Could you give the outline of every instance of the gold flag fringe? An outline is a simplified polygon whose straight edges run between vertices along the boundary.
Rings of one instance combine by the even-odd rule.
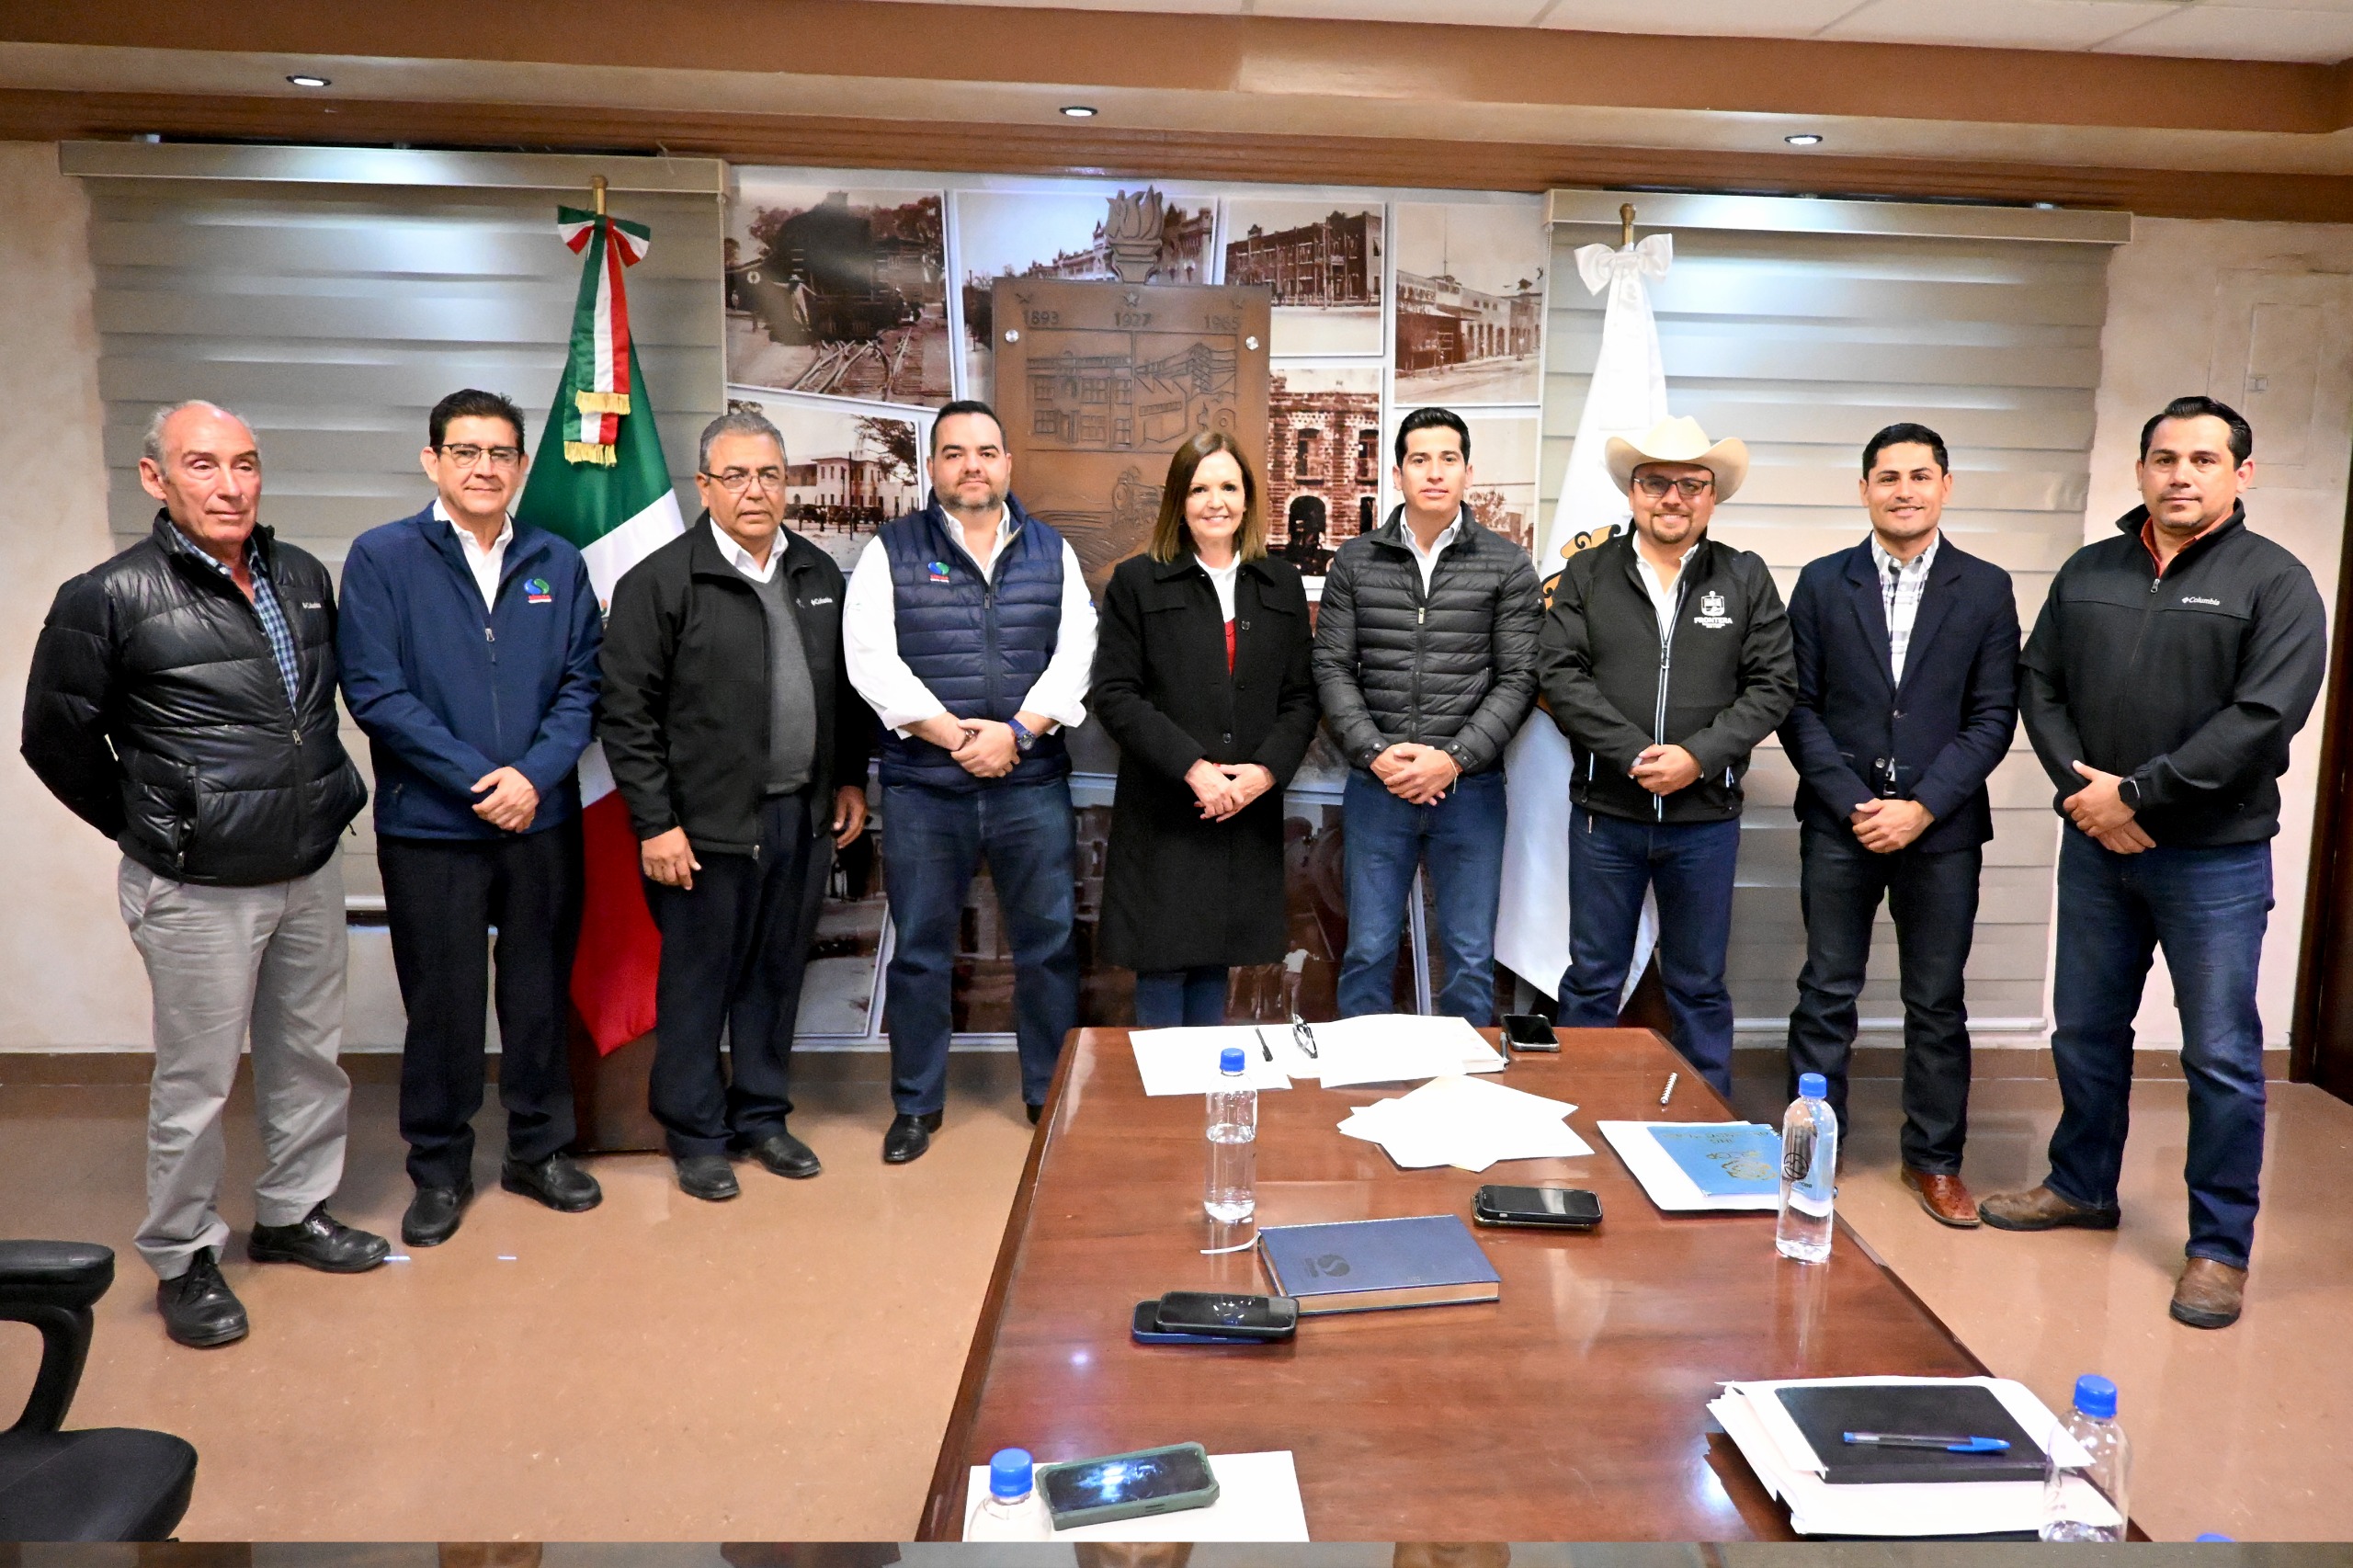
[[[608,444],[566,441],[564,445],[564,456],[567,461],[576,464],[592,463],[608,467],[615,465],[617,460],[615,445]]]
[[[575,391],[575,407],[581,414],[591,415],[627,415],[631,411],[631,395],[624,392]]]

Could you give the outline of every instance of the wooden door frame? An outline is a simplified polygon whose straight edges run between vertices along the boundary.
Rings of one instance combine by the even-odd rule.
[[[2353,826],[2343,820],[2353,805],[2353,635],[2347,634],[2347,616],[2353,614],[2353,493],[2349,493],[2336,599],[2331,617],[2333,635],[2294,1006],[2290,1030],[2290,1076],[2292,1081],[2316,1083],[2339,1097],[2353,1101],[2353,1040],[2328,1040],[2329,1018],[2353,1010]]]

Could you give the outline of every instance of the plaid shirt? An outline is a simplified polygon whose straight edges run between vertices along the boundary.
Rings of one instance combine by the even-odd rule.
[[[299,702],[300,669],[294,639],[270,580],[263,567],[257,546],[249,535],[246,542],[245,560],[253,585],[252,603],[268,641],[291,707]],[[197,545],[175,523],[170,535],[180,551],[233,583],[233,575],[229,567]]]
[[[1893,677],[1898,686],[1903,678],[1910,637],[1927,577],[1942,540],[1940,535],[1910,562],[1900,563],[1881,546],[1875,533],[1870,540],[1871,553],[1879,574],[1889,638]]]

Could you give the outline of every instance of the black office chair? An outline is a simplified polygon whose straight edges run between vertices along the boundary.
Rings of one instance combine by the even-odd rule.
[[[191,1445],[175,1436],[138,1429],[60,1430],[84,1369],[93,1334],[92,1306],[113,1283],[114,1262],[111,1249],[88,1244],[18,1240],[0,1243],[0,1319],[31,1324],[42,1335],[43,1353],[32,1392],[16,1426],[0,1433],[0,1540],[162,1540],[167,1539],[189,1505],[198,1456]]]

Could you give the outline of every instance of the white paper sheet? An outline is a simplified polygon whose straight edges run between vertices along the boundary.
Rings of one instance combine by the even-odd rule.
[[[1223,1049],[1236,1046],[1244,1051],[1245,1068],[1241,1085],[1261,1090],[1289,1089],[1291,1083],[1279,1063],[1267,1060],[1277,1032],[1274,1025],[1260,1028],[1227,1026],[1131,1031],[1130,1040],[1147,1096],[1198,1095],[1228,1085],[1219,1067]]]
[[[1452,1017],[1392,1014],[1368,1016],[1308,1026],[1319,1051],[1311,1065],[1325,1088],[1502,1071],[1506,1061],[1464,1020]],[[1284,1063],[1294,1076],[1302,1075],[1294,1062]]]
[[[2046,1452],[2053,1440],[2062,1440],[2058,1421],[2030,1391],[2010,1380],[1888,1377],[1732,1383],[1708,1407],[1769,1492],[1790,1506],[1792,1529],[1806,1535],[1912,1537],[2032,1531],[2041,1523],[2042,1487],[2040,1482],[1829,1484],[1819,1474],[1818,1461],[1774,1392],[1783,1387],[1850,1383],[1897,1384],[1955,1382],[1987,1387]]]
[[[1343,1133],[1380,1143],[1402,1168],[1449,1165],[1477,1174],[1501,1160],[1574,1157],[1591,1154],[1594,1150],[1562,1119],[1576,1108],[1573,1104],[1540,1096],[1482,1079],[1454,1076],[1435,1078],[1408,1094],[1358,1108],[1339,1128]]]
[[[1291,1450],[1209,1455],[1209,1464],[1221,1490],[1218,1500],[1209,1507],[1053,1531],[1050,1539],[1055,1541],[1308,1541],[1309,1538]],[[987,1466],[972,1466],[968,1485],[966,1527],[988,1492]]]
[[[1704,1125],[1700,1123],[1599,1120],[1596,1125],[1656,1206],[1668,1212],[1706,1211],[1779,1212],[1779,1193],[1739,1196],[1711,1196],[1703,1192],[1647,1132],[1653,1127]]]

